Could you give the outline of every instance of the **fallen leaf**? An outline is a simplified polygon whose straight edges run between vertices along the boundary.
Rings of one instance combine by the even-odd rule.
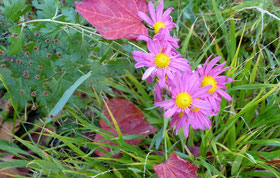
[[[275,160],[271,159],[273,160],[268,160],[266,159],[258,153],[257,153],[259,157],[267,163],[272,164],[279,164],[280,166],[280,160]]]
[[[108,139],[104,140],[104,137],[99,134],[96,134],[95,138],[94,136],[94,142],[100,142],[111,145],[118,145],[113,142],[109,140]],[[102,156],[109,152],[113,152],[113,149],[109,147],[99,146],[104,149],[105,152],[99,151],[100,150],[96,150],[93,152],[99,156]],[[115,130],[111,129],[107,131],[111,132],[114,136],[117,136],[117,132]],[[114,154],[113,157],[116,158],[120,157],[123,154],[121,153],[116,153],[118,154]]]
[[[145,12],[143,13],[148,13],[148,6],[146,0],[85,0],[80,2],[75,1],[75,6],[77,11],[91,24],[92,24],[105,39],[111,40],[123,38],[136,39],[138,35],[142,34],[144,35],[148,35],[148,32],[142,21],[138,16],[138,11]]]
[[[25,176],[28,172],[29,170],[28,169],[23,171],[23,169],[27,169],[25,168],[10,168],[6,169],[3,168],[5,167],[0,167],[0,169],[5,169],[0,171],[0,177],[3,178],[11,178],[16,177],[20,175],[21,176]]]
[[[189,146],[189,149],[195,158],[200,156],[200,147],[195,146],[191,146],[190,148]]]
[[[152,126],[144,117],[143,113],[131,102],[125,99],[111,99],[106,101],[108,107],[112,113],[117,122],[122,134],[125,136],[126,135],[141,135],[145,137],[152,133],[156,132],[158,130]],[[102,128],[108,131],[114,135],[115,136],[117,136],[117,133],[114,127],[113,128],[108,125],[105,120],[101,119],[99,123],[101,127]],[[133,145],[137,145],[141,143],[142,139],[138,138],[139,139],[125,140],[128,144]],[[112,119],[109,114],[109,113],[105,106],[103,109],[103,113],[109,120],[112,124],[113,125]],[[97,134],[94,139],[95,142],[97,142],[104,139],[101,135]],[[106,153],[96,150],[95,153],[100,156],[102,156]],[[115,145],[114,143],[108,140],[107,139],[104,143]],[[101,147],[107,151],[107,152],[111,151],[110,148]]]
[[[13,126],[14,126],[12,121],[3,121],[3,119],[0,115],[0,139],[10,141],[8,142],[12,142],[13,140],[11,136],[13,134],[12,132]],[[19,129],[20,122],[18,118],[15,122],[15,126],[14,133]]]
[[[199,178],[199,177],[196,172],[197,171],[197,167],[188,162],[189,161],[184,160],[178,156],[178,155],[173,152],[166,161],[162,163],[157,165],[153,165],[153,167],[158,177],[159,178]]]
[[[29,169],[25,168],[12,167],[10,168],[4,167],[0,167],[0,177],[3,178],[10,178],[22,176],[27,176],[27,175],[29,171]],[[21,159],[16,156],[7,154],[8,155],[3,155],[1,156],[0,161],[1,162],[5,161],[6,162],[10,161],[6,159],[9,159],[11,160],[14,159]],[[7,151],[3,150],[0,149],[0,152],[3,153],[8,153]],[[1,158],[3,158],[6,160],[2,160]],[[23,156],[25,155],[20,155]]]

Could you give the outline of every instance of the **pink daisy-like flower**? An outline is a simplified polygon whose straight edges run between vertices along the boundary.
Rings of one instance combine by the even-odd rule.
[[[154,99],[155,102],[164,100],[162,98],[162,91],[158,84],[156,83],[154,88],[155,92]]]
[[[159,102],[160,100],[160,102],[164,100],[164,96],[163,98],[162,94],[163,96],[165,92],[167,95],[171,95],[170,88],[169,90],[170,86],[170,81],[173,80],[169,78],[165,81],[165,85],[166,84],[164,88],[160,88],[159,84],[157,82],[154,87],[155,93],[154,100],[155,102]]]
[[[207,101],[203,100],[211,94],[206,92],[212,87],[210,86],[200,87],[200,79],[197,71],[193,72],[186,72],[184,73],[178,72],[172,80],[173,84],[171,90],[171,99],[161,102],[155,103],[156,107],[157,106],[163,107],[165,111],[164,117],[167,118],[174,116],[171,122],[171,127],[174,127],[176,124],[176,129],[175,133],[177,134],[180,128],[183,128],[184,133],[187,138],[188,134],[189,125],[193,126],[195,130],[196,129],[204,129],[205,125],[208,129],[211,125],[211,121],[207,117],[212,115],[212,107]]]
[[[211,95],[207,97],[207,98],[212,106],[214,111],[217,115],[218,109],[219,111],[221,100],[222,102],[221,97],[225,98],[226,100],[231,101],[232,99],[230,95],[225,92],[226,88],[225,83],[228,83],[233,81],[233,79],[229,77],[225,76],[219,76],[221,73],[231,68],[232,67],[227,67],[223,68],[226,63],[227,62],[224,62],[220,64],[215,67],[213,66],[220,60],[221,56],[213,58],[209,63],[209,61],[212,56],[210,56],[206,61],[202,68],[200,64],[197,68],[200,75],[202,77],[201,86],[209,86],[207,85],[213,86],[208,91]]]
[[[164,4],[163,0],[162,0],[158,6],[157,7],[156,12],[153,3],[150,1],[148,5],[149,11],[151,18],[149,18],[146,14],[142,12],[138,12],[138,16],[145,21],[154,28],[155,33],[158,33],[161,28],[166,28],[170,31],[173,30],[174,27],[176,27],[176,25],[173,21],[171,16],[169,14],[172,12],[173,8],[168,8],[163,14]]]
[[[142,81],[146,79],[150,76],[155,77],[153,76],[157,76],[159,80],[158,83],[161,89],[162,88],[163,88],[165,84],[166,77],[169,78],[173,78],[173,74],[178,71],[185,71],[190,70],[190,67],[187,60],[180,57],[174,56],[172,54],[172,47],[169,43],[156,40],[147,39],[147,46],[150,53],[141,52],[141,51],[132,51],[133,57],[137,63],[135,64],[135,68],[145,67],[149,67],[148,68],[145,72],[142,77]]]
[[[176,48],[179,48],[178,42],[181,40],[174,38],[170,35],[169,30],[165,28],[166,29],[161,29],[160,28],[159,33],[158,33],[152,38],[155,39],[156,39],[160,41],[168,41],[170,45]]]
[[[180,113],[182,114],[178,113],[180,114],[175,114],[173,118],[171,119],[170,123],[170,127],[173,128],[175,127],[175,134],[177,135],[180,129],[182,128],[184,133],[184,135],[187,139],[188,138],[189,132],[189,128],[190,124],[188,119],[187,118],[185,113]]]
[[[161,29],[160,28],[159,33],[157,33],[153,38],[153,40],[158,40],[162,42],[167,42],[172,46],[176,48],[179,48],[178,42],[181,40],[172,37],[169,32],[168,29],[164,28],[166,29]],[[138,41],[141,40],[148,42],[150,38],[147,36],[143,35],[139,35],[137,38]]]
[[[164,29],[164,32],[162,28],[158,34],[153,37],[153,40],[157,40],[163,43],[168,43],[172,46],[177,48],[178,46],[179,48],[178,42],[179,40],[175,38],[171,37],[168,31]],[[148,45],[148,43],[151,39],[147,36],[144,35],[140,35],[137,37],[137,41],[146,41],[147,43]],[[182,57],[182,55],[177,51],[173,48],[171,50],[171,55],[177,57]],[[165,33],[168,32],[169,36]]]

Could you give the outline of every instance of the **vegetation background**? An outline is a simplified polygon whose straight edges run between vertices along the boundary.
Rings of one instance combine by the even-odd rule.
[[[153,85],[141,80],[142,70],[135,70],[131,52],[136,49],[145,49],[145,44],[140,42],[124,40],[107,41],[75,11],[74,0],[0,0],[0,7],[0,69],[1,123],[0,134],[1,176],[22,176],[47,177],[156,177],[152,165],[160,164],[173,152],[198,167],[198,176],[203,177],[280,177],[280,127],[279,123],[280,117],[279,75],[280,71],[280,2],[276,0],[197,0],[165,1],[165,7],[175,7],[172,16],[177,25],[173,35],[181,40],[179,52],[195,67],[211,55],[222,56],[221,62],[227,61],[227,66],[234,67],[225,74],[236,80],[228,86],[228,92],[233,98],[232,102],[222,101],[220,114],[210,119],[214,125],[210,130],[200,131],[190,130],[190,137],[186,140],[181,132],[177,137],[168,126],[168,119],[164,119],[162,111],[153,105],[154,97]],[[108,121],[102,112],[104,101],[111,98],[124,98],[134,103],[142,112],[149,123],[159,130],[145,138],[138,135],[125,136],[125,139],[143,138],[139,145],[132,146],[99,127],[100,118]],[[100,142],[93,142],[96,132],[119,146],[109,145]],[[93,151],[101,150],[104,145],[114,150],[99,158]],[[117,158],[112,156],[121,151],[123,156]]]

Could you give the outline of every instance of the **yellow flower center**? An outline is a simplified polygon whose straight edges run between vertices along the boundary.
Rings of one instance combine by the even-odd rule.
[[[213,94],[217,89],[217,81],[211,76],[204,76],[204,77],[201,83],[201,87],[207,86],[208,85],[212,85],[212,88],[208,90],[208,93],[212,93]]]
[[[188,108],[191,104],[192,102],[192,98],[190,94],[186,92],[183,92],[181,93],[176,96],[176,100],[175,102],[178,107],[182,109]]]
[[[154,25],[154,30],[156,34],[158,33],[161,28],[166,28],[165,24],[163,22],[159,21],[160,22],[156,22]]]
[[[157,67],[160,68],[165,68],[169,66],[170,62],[170,57],[163,53],[160,53],[156,55],[155,60],[154,62]]]

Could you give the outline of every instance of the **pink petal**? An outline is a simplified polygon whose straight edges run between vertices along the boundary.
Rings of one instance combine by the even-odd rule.
[[[172,106],[174,107],[170,109],[165,112],[164,115],[165,118],[169,118],[174,115],[177,111],[177,107],[176,106]]]
[[[233,68],[231,67],[227,67],[218,71],[213,71],[213,75],[214,77],[229,69]]]
[[[206,92],[213,87],[211,86],[213,85],[207,85],[207,86],[199,88],[199,89],[195,91],[192,95],[194,98],[202,98],[206,97],[210,95],[210,94]]]
[[[226,99],[226,100],[231,101],[232,99],[232,98],[229,94],[222,90],[218,89],[217,91],[219,95]]]
[[[214,97],[213,94],[209,97],[208,98],[208,99],[215,113],[217,113],[218,112],[220,107],[220,103],[217,102]]]
[[[148,78],[155,69],[155,67],[151,67],[149,68],[145,71],[145,72],[142,77],[142,80],[144,80]]]
[[[162,16],[162,19],[164,19],[169,16],[169,15],[173,10],[173,8],[169,8],[167,9],[166,9]]]
[[[138,14],[139,17],[150,25],[153,26],[154,24],[152,20],[144,13],[139,11]]]
[[[167,108],[171,107],[175,104],[173,100],[165,100],[167,101],[160,102],[156,102],[155,105],[160,107]]]
[[[219,83],[229,83],[234,81],[235,80],[231,78],[226,76],[218,76],[214,78],[216,79],[215,80]]]
[[[210,55],[205,62],[203,66],[204,75],[208,74],[205,72],[205,70],[206,68],[210,59],[212,58],[212,55]]]
[[[138,63],[133,66],[137,69],[138,68],[144,67],[146,66],[142,63]]]
[[[213,68],[213,66],[222,58],[220,56],[213,58],[207,65],[207,66],[205,70],[205,74],[208,75],[209,71]]]
[[[192,105],[200,109],[211,109],[211,105],[207,102],[203,100],[199,99],[193,99],[192,101]]]
[[[148,42],[149,38],[148,36],[144,35],[140,35],[137,37],[137,41],[144,41]]]
[[[177,126],[177,124],[181,118],[177,115],[179,114],[175,114],[175,116],[171,119],[170,124],[170,128],[173,128],[176,124]]]
[[[157,13],[156,11],[157,15],[156,13],[157,17],[157,21],[161,21],[161,17],[163,12],[164,4],[163,0],[161,0],[160,4],[157,6],[157,11],[156,9]]]
[[[155,24],[156,21],[156,16],[154,6],[152,2],[150,1],[148,4],[148,8],[152,19]]]
[[[184,120],[182,127],[183,125],[183,130],[185,138],[188,138],[189,134],[189,124],[190,126],[189,121],[187,118],[185,122]]]

